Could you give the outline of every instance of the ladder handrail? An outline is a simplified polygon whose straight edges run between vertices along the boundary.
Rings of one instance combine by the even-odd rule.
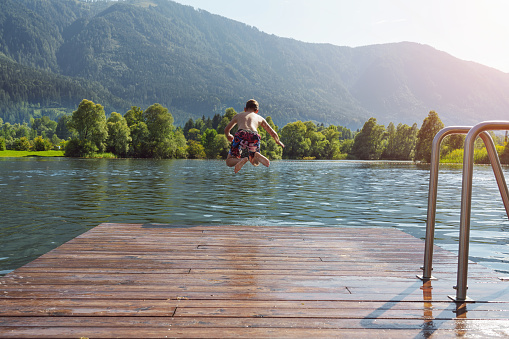
[[[471,184],[473,168],[473,143],[478,135],[480,136],[485,145],[506,211],[509,219],[509,194],[495,146],[491,137],[486,131],[489,130],[501,130],[509,128],[509,121],[490,121],[481,123],[473,127],[467,126],[457,126],[447,127],[438,132],[433,140],[429,186],[427,218],[425,247],[423,273],[419,278],[423,280],[427,280],[434,279],[431,274],[432,269],[433,249],[436,210],[437,188],[440,151],[441,143],[445,137],[451,134],[465,134],[470,135],[471,131],[475,129],[475,136],[470,136],[472,139],[472,147],[467,151],[472,153],[470,158],[464,155],[463,176],[463,181],[465,184],[465,162],[469,162],[471,168],[468,175],[470,175],[470,192],[466,191],[462,188],[462,203],[461,210],[463,216],[463,201],[471,200]],[[459,286],[464,284],[466,289],[466,272],[458,268],[458,293],[463,291]],[[460,284],[460,274],[465,275],[464,282],[461,278],[461,285]],[[467,247],[467,257],[466,261],[468,264],[468,244]],[[468,193],[468,198],[463,198],[463,195]],[[468,206],[469,209],[468,220],[470,217],[470,206]],[[461,238],[461,222],[460,224],[460,240]],[[468,233],[470,226],[468,221]],[[464,295],[464,301],[467,295]],[[461,300],[461,295],[458,300]],[[462,254],[463,256],[464,248]]]
[[[458,302],[467,301],[466,293],[467,287],[468,263],[469,242],[470,230],[471,202],[472,189],[473,169],[474,144],[477,137],[482,133],[489,130],[504,130],[509,129],[509,121],[486,121],[478,124],[469,131],[466,137],[464,147],[462,189],[461,204],[460,227],[460,233],[458,259],[458,266],[456,292],[456,297],[452,299]],[[501,176],[501,181],[497,180],[506,210],[509,218],[509,199],[506,197],[509,195],[501,167],[500,161],[496,151],[490,158],[491,163],[493,170],[497,169]],[[493,143],[491,136],[489,136],[489,140]]]
[[[445,137],[452,134],[467,134],[472,127],[470,126],[450,126],[439,131],[435,136],[432,143],[431,162],[429,185],[428,202],[427,212],[426,231],[425,245],[423,275],[418,278],[425,280],[436,279],[432,277],[432,267],[433,253],[434,237],[436,213],[437,190],[440,159],[440,146]]]

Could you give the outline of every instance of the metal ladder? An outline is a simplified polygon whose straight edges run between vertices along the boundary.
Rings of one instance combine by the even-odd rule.
[[[434,138],[432,145],[432,153],[429,188],[426,233],[423,275],[418,277],[424,281],[436,279],[431,275],[432,270],[433,248],[435,225],[437,189],[440,149],[441,142],[449,134],[467,134],[464,145],[462,188],[458,261],[457,281],[456,290],[456,296],[448,297],[457,302],[473,301],[466,296],[467,284],[471,205],[473,169],[474,141],[479,135],[486,146],[488,155],[508,217],[509,219],[509,192],[505,181],[500,162],[493,140],[487,131],[494,130],[509,130],[509,121],[486,121],[473,126],[459,126],[447,127],[438,132]]]

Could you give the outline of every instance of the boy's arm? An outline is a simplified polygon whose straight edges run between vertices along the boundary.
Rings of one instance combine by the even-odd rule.
[[[234,138],[230,133],[231,129],[236,125],[237,121],[236,117],[235,115],[225,128],[224,133],[227,138],[229,142],[232,142]]]
[[[280,140],[278,135],[266,121],[264,118],[261,123],[261,125],[272,137],[276,142],[278,144],[283,147],[285,147],[283,143]]]

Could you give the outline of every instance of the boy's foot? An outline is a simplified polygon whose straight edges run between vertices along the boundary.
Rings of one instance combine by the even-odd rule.
[[[254,158],[256,160],[260,163],[262,163],[264,166],[269,167],[270,163],[269,159],[268,159],[264,156],[257,152],[256,151]]]
[[[244,158],[237,163],[234,168],[234,172],[237,173],[239,172],[244,165],[248,160],[247,156],[246,158]]]

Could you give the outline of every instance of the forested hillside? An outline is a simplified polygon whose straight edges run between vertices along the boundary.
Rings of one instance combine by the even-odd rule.
[[[38,116],[46,116],[53,118],[69,112],[68,108],[72,108],[83,98],[87,98],[108,103],[107,109],[111,111],[116,107],[128,107],[128,103],[111,95],[108,90],[101,85],[87,80],[58,75],[53,73],[23,66],[8,59],[0,53],[0,83],[2,87],[0,91],[0,118],[7,122],[28,122],[28,117],[36,112]]]
[[[247,99],[256,98],[261,104],[261,114],[270,116],[280,125],[299,120],[359,128],[370,116],[385,124],[390,122],[411,124],[423,120],[430,110],[438,111],[445,124],[470,124],[481,120],[506,118],[509,111],[509,75],[478,64],[462,61],[428,46],[411,43],[388,44],[353,48],[321,44],[309,44],[264,33],[253,27],[167,0],[139,0],[87,2],[75,0],[1,0],[0,8],[0,118],[11,123],[29,121],[30,117],[47,115],[54,119],[63,112],[71,113],[84,98],[103,103],[108,114],[114,111],[124,113],[133,105],[143,107],[159,102],[171,111],[177,125],[183,125],[188,119],[221,114],[230,106],[240,110]]]

